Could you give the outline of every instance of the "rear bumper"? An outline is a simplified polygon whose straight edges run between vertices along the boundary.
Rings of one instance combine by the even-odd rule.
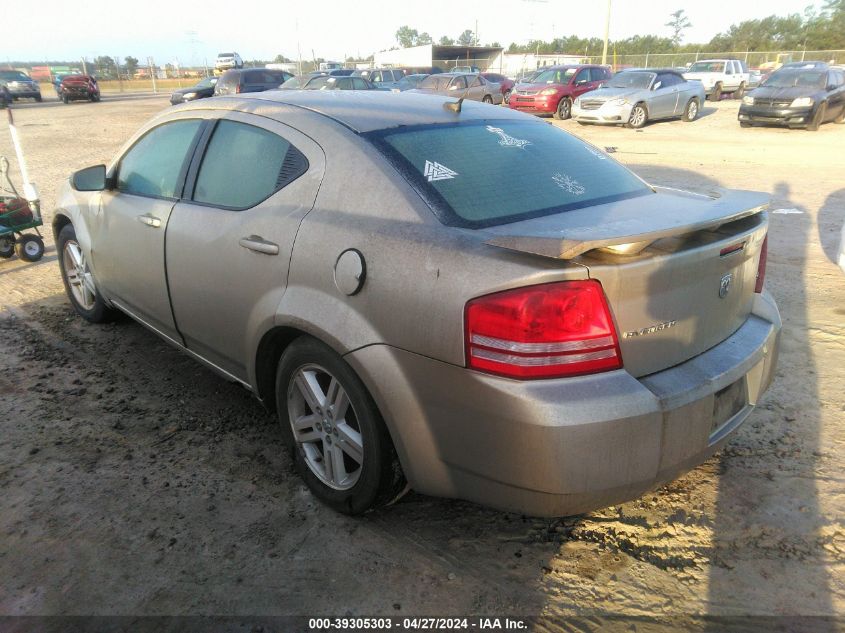
[[[795,108],[777,108],[741,105],[739,110],[738,117],[739,122],[758,123],[792,126],[805,126],[812,121],[814,111],[813,107]]]
[[[567,379],[520,382],[489,376],[382,345],[371,346],[348,354],[346,359],[364,380],[385,417],[411,487],[425,494],[466,499],[505,510],[540,516],[571,515],[631,499],[699,464],[716,451],[751,412],[773,379],[779,346],[780,316],[770,295],[756,295],[753,314],[737,332],[716,347],[678,366],[637,380],[624,370]]]

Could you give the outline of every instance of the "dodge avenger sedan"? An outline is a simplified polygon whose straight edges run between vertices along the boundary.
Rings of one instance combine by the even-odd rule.
[[[649,185],[605,153],[558,128],[516,111],[436,96],[375,91],[276,91],[195,101],[162,112],[134,135],[111,163],[79,170],[63,185],[53,225],[63,280],[72,306],[86,320],[102,323],[121,310],[220,375],[245,387],[276,413],[296,467],[315,496],[339,511],[356,514],[396,499],[408,486],[424,494],[462,498],[512,511],[549,516],[573,514],[634,497],[706,460],[748,418],[774,376],[781,325],[775,302],[764,288],[768,200],[764,194],[731,190],[704,195]]]

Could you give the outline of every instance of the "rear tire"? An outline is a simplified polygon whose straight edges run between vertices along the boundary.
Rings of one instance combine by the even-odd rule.
[[[693,98],[687,103],[686,107],[682,116],[682,120],[686,122],[691,122],[695,120],[698,116],[699,112],[699,108],[697,99]]]
[[[572,100],[568,97],[563,97],[559,102],[556,110],[553,115],[554,118],[560,120],[565,120],[571,118]]]
[[[73,246],[81,252],[75,233],[75,229],[72,224],[68,224],[63,227],[58,236],[57,243],[57,248],[60,271],[66,292],[75,311],[84,319],[93,323],[102,323],[111,321],[119,316],[119,312],[108,306],[103,299],[89,270],[83,254],[81,265],[77,267],[73,265],[74,259],[69,251]],[[80,284],[85,284],[88,294],[75,292],[73,288],[81,288]],[[77,294],[84,299],[91,299],[84,304],[77,298]],[[81,273],[87,273],[88,279],[79,278]]]
[[[353,370],[338,354],[316,339],[305,336],[294,341],[283,353],[278,364],[276,376],[276,396],[277,412],[283,435],[296,469],[316,498],[340,513],[355,515],[388,504],[397,498],[405,486],[405,480],[392,440],[374,401],[363,383]],[[339,414],[333,406],[342,402],[343,413]],[[292,422],[298,422],[295,432]]]
[[[42,96],[43,95],[39,94],[35,97],[35,101],[38,102],[42,102]]]
[[[31,234],[24,234],[16,241],[15,248],[15,252],[22,261],[33,262],[39,261],[43,256],[44,252],[44,245],[43,240],[39,236]]]
[[[508,105],[510,100],[511,92],[512,91],[508,90],[503,94],[503,100],[504,104]]]
[[[740,121],[740,127],[744,128],[748,128],[751,127],[751,123],[750,122]]]
[[[488,95],[485,95],[482,100],[482,102],[488,104],[492,104],[493,102],[492,97]]]
[[[68,104],[69,102],[69,98],[67,95],[63,95],[61,98],[64,104]]]
[[[737,99],[742,99],[745,93],[745,82],[741,82],[740,86],[738,88],[734,93],[733,97]]]

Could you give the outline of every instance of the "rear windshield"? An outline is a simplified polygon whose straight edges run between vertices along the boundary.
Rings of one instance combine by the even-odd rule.
[[[23,73],[18,71],[2,71],[0,74],[0,79],[7,81],[30,81],[29,77]]]
[[[724,62],[709,62],[696,62],[691,65],[688,72],[724,72]]]
[[[474,228],[497,225],[605,203],[651,193],[651,189],[632,173],[603,153],[558,128],[539,121],[487,121],[454,124],[428,125],[382,130],[367,135],[424,198],[444,224]]]

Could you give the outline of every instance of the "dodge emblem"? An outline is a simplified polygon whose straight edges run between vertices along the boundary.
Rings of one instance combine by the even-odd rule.
[[[729,292],[733,276],[732,273],[728,273],[721,278],[719,292],[719,297],[722,298],[726,297]]]

